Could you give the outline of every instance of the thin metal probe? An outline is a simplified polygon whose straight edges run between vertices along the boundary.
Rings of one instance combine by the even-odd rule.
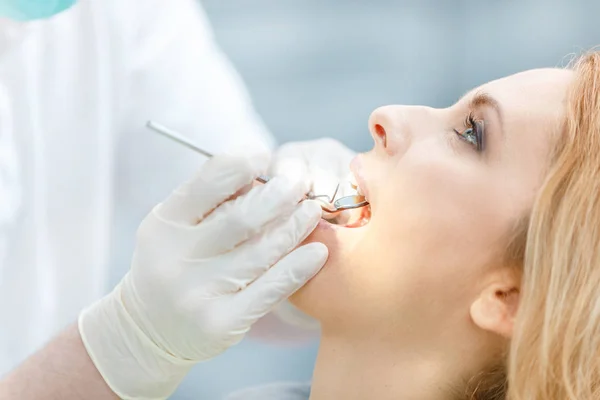
[[[308,200],[318,199],[324,197],[328,199],[327,204],[321,201],[321,207],[325,212],[333,213],[345,210],[363,207],[369,204],[365,197],[360,195],[355,195],[342,197],[334,201],[339,188],[338,184],[332,197],[325,195],[307,195]],[[213,158],[213,154],[201,148],[182,135],[154,121],[148,121],[146,125],[148,128],[192,150],[209,158]],[[254,180],[264,184],[270,180],[270,177],[264,176],[260,176]]]
[[[170,129],[160,124],[153,121],[147,121],[147,127],[152,130],[163,135],[163,136],[181,144],[186,147],[195,151],[203,155],[208,158],[212,158],[213,154],[201,148],[177,132]],[[263,184],[268,182],[270,178],[265,176],[258,176],[255,180]]]

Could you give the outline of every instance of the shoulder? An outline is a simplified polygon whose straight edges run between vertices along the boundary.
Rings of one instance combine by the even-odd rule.
[[[248,388],[234,393],[228,396],[225,400],[267,400],[271,399],[282,400],[308,400],[310,396],[310,382],[293,383],[289,382],[281,382],[277,383]]]

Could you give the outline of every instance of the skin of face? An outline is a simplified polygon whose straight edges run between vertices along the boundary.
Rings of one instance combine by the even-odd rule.
[[[421,106],[386,106],[376,109],[369,118],[369,130],[375,142],[372,151],[358,155],[350,166],[371,204],[372,215],[369,224],[359,228],[348,228],[321,223],[308,240],[324,242],[330,250],[328,262],[318,275],[291,298],[292,303],[320,321],[324,330],[345,335],[401,339],[405,342],[425,341],[452,331],[454,327],[472,325],[469,307],[503,270],[504,254],[510,233],[521,218],[526,215],[543,180],[564,111],[567,89],[572,77],[570,70],[539,69],[524,72],[490,82],[470,92],[450,108],[438,109]],[[469,116],[483,127],[483,150],[479,151],[459,134],[470,127]]]

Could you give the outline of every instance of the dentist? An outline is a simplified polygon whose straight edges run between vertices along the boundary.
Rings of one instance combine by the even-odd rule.
[[[309,187],[327,194],[347,169],[350,152],[334,141],[324,141],[287,145],[275,155],[269,169],[274,174],[296,172],[294,179],[275,179],[266,186],[247,191],[252,178],[269,166],[265,157],[220,156],[203,165],[199,175],[150,212],[140,228],[131,270],[115,290],[80,315],[78,328],[71,325],[82,308],[106,294],[110,260],[111,218],[122,219],[157,202],[167,190],[198,166],[198,159],[191,153],[177,152],[143,130],[144,122],[151,117],[186,133],[199,135],[195,139],[217,153],[238,147],[248,152],[264,152],[274,142],[253,110],[241,81],[213,41],[209,26],[196,0],[98,0],[64,1],[18,0],[0,2],[0,67],[0,318],[0,375],[12,371],[0,381],[0,398],[142,398],[155,399],[167,397],[194,363],[211,358],[239,341],[255,320],[272,309],[316,273],[328,256],[323,244],[296,247],[318,222],[320,211],[313,202],[296,203]],[[41,349],[18,368],[14,367],[37,349]],[[302,168],[289,168],[290,162]],[[46,344],[60,330],[61,334]]]
[[[253,323],[307,282],[325,263],[328,252],[323,243],[313,243],[298,247],[320,221],[321,209],[315,201],[300,202],[309,188],[305,181],[292,181],[284,177],[276,177],[266,184],[249,190],[255,177],[265,173],[269,159],[259,155],[249,158],[222,155],[205,163],[196,177],[178,189],[147,216],[138,230],[137,243],[130,271],[112,292],[80,314],[78,330],[73,326],[27,361],[0,383],[0,398],[39,399],[121,398],[128,399],[165,399],[172,393],[194,364],[214,357],[241,340]]]

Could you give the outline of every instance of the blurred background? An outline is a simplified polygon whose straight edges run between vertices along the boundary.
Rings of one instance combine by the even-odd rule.
[[[441,107],[450,105],[469,89],[493,79],[531,68],[562,66],[568,63],[570,55],[600,43],[600,1],[499,0],[493,1],[458,0],[426,0],[330,1],[318,0],[289,1],[265,0],[241,1],[204,0],[202,4],[213,25],[217,41],[244,78],[258,111],[279,142],[311,139],[327,136],[335,138],[357,151],[367,150],[372,143],[367,130],[367,120],[370,112],[378,106],[392,103],[419,104]],[[234,389],[280,380],[310,380],[317,347],[315,340],[306,340],[294,346],[263,343],[249,338],[217,359],[198,366],[174,395],[174,399],[219,399]],[[116,283],[127,269],[133,245],[130,240],[121,240],[116,248],[112,284]],[[116,238],[131,238],[139,221],[132,221],[131,225],[120,229]]]

